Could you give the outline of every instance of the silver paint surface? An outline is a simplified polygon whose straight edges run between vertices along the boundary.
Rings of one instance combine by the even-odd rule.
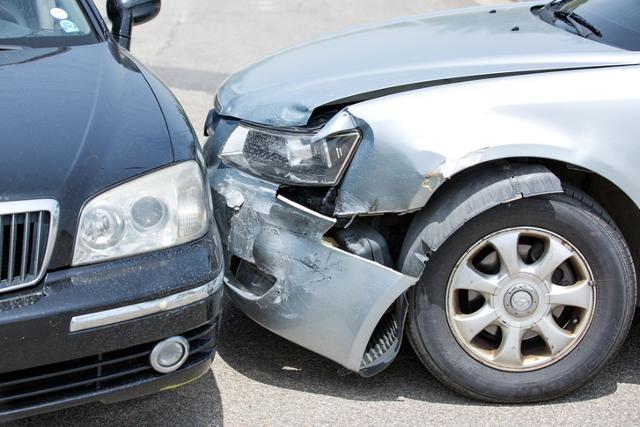
[[[386,96],[365,97],[346,106],[334,120],[320,132],[353,126],[362,132],[362,140],[338,188],[334,217],[350,217],[392,213],[402,214],[424,208],[441,185],[467,169],[496,160],[525,157],[555,160],[593,171],[613,182],[640,207],[640,184],[634,179],[640,154],[637,114],[640,108],[640,55],[590,41],[546,24],[530,13],[530,3],[500,7],[495,14],[484,8],[412,18],[355,30],[287,50],[231,77],[218,93],[219,111],[222,115],[278,127],[305,126],[314,108],[355,95],[415,83],[431,83],[422,88],[403,88]],[[419,277],[424,259],[408,256],[414,268],[403,269],[410,277],[329,246],[321,237],[336,221],[277,197],[278,185],[252,177],[237,170],[222,168],[211,174],[218,211],[222,205],[234,210],[224,237],[232,254],[255,264],[260,270],[276,277],[278,283],[264,295],[257,297],[227,276],[231,298],[249,316],[277,334],[357,371],[366,343],[383,312]],[[559,181],[546,170],[526,174],[527,188],[499,193],[510,181],[472,197],[462,213],[486,211],[492,200],[499,204],[519,197],[561,191]],[[467,219],[465,215],[455,215],[452,225],[423,238],[436,244]],[[219,135],[211,139],[220,145]]]
[[[469,167],[494,160],[521,157],[543,158],[568,163],[596,172],[616,184],[640,207],[640,183],[635,178],[640,152],[637,113],[640,109],[640,65],[586,70],[576,70],[480,80],[411,91],[368,101],[348,107],[348,112],[362,124],[364,138],[341,184],[337,201],[336,216],[351,216],[365,213],[402,212],[420,209],[443,182]]]
[[[211,182],[217,212],[228,208],[235,210],[229,222],[221,227],[230,226],[228,233],[222,233],[229,253],[254,264],[259,270],[276,278],[276,284],[263,295],[259,295],[234,280],[230,274],[226,275],[227,294],[246,314],[268,329],[304,347],[333,360],[351,370],[358,371],[368,341],[376,325],[388,307],[414,283],[417,279],[336,248],[323,240],[323,234],[335,224],[335,220],[319,214],[277,195],[277,187],[232,168],[215,170]]]
[[[364,93],[406,85],[449,79],[517,72],[562,69],[639,62],[639,55],[579,37],[545,23],[531,13],[530,9],[535,3],[528,2],[491,8],[483,7],[410,17],[361,27],[290,48],[267,58],[231,76],[218,90],[219,114],[252,122],[276,126],[305,126],[314,109],[325,104]],[[497,13],[488,13],[495,8]]]

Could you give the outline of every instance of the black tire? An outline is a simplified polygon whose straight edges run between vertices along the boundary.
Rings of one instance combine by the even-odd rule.
[[[525,199],[498,206],[472,219],[451,236],[426,262],[424,272],[416,286],[408,293],[409,307],[407,331],[408,338],[421,361],[443,384],[464,395],[484,401],[506,403],[534,402],[553,399],[572,392],[592,379],[621,347],[631,324],[635,306],[636,280],[632,259],[627,243],[611,219],[592,199],[575,189],[562,194]],[[482,363],[468,354],[455,339],[446,317],[446,291],[450,276],[457,262],[470,247],[484,237],[499,230],[518,226],[539,227],[561,235],[578,249],[591,267],[596,287],[597,299],[591,323],[583,338],[573,350],[554,364],[531,371],[518,372],[499,370]],[[417,216],[406,240],[404,253],[412,254],[419,253],[422,245],[420,235],[428,219]]]

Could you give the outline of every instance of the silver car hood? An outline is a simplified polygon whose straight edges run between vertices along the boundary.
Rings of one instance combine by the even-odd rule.
[[[372,97],[409,89],[414,85],[458,79],[517,73],[639,63],[640,55],[580,37],[545,23],[531,12],[532,3],[501,6],[494,8],[480,7],[411,17],[380,24],[362,27],[290,48],[267,58],[231,76],[218,90],[216,106],[219,114],[271,126],[305,126],[316,107],[366,94]]]

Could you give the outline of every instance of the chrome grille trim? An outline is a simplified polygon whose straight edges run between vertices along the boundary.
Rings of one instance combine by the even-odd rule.
[[[57,234],[59,217],[59,205],[56,200],[48,199],[35,200],[4,202],[0,202],[0,294],[32,286],[39,282],[45,274],[52,254]],[[48,230],[44,225],[46,218],[46,211],[49,215],[49,223]],[[7,238],[5,234],[5,226],[8,226],[8,245],[4,245]],[[21,221],[25,224],[19,232],[19,225]],[[43,249],[43,239],[47,239]],[[14,267],[17,261],[20,268]],[[34,229],[32,236],[31,223]],[[3,262],[6,255],[7,263]],[[21,245],[18,249],[18,241]]]

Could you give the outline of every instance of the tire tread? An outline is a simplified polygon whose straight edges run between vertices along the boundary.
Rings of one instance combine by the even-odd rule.
[[[625,282],[627,295],[633,300],[633,304],[627,304],[624,309],[623,318],[625,327],[618,330],[614,343],[600,363],[592,372],[581,381],[565,389],[555,393],[550,393],[526,399],[521,399],[519,403],[533,403],[555,399],[575,391],[593,379],[604,367],[611,357],[621,348],[628,333],[634,313],[636,297],[636,274],[632,256],[627,243],[621,232],[612,218],[598,202],[586,193],[572,186],[565,186],[564,193],[546,195],[537,197],[560,200],[587,210],[592,213],[594,218],[601,223],[618,255],[624,267],[626,275],[629,279]],[[498,398],[469,390],[449,378],[446,374],[434,361],[428,349],[421,342],[420,336],[416,326],[411,320],[411,316],[407,316],[407,337],[419,358],[431,373],[442,383],[458,393],[471,398],[491,403],[514,403],[510,400]],[[412,297],[413,288],[408,296]]]

